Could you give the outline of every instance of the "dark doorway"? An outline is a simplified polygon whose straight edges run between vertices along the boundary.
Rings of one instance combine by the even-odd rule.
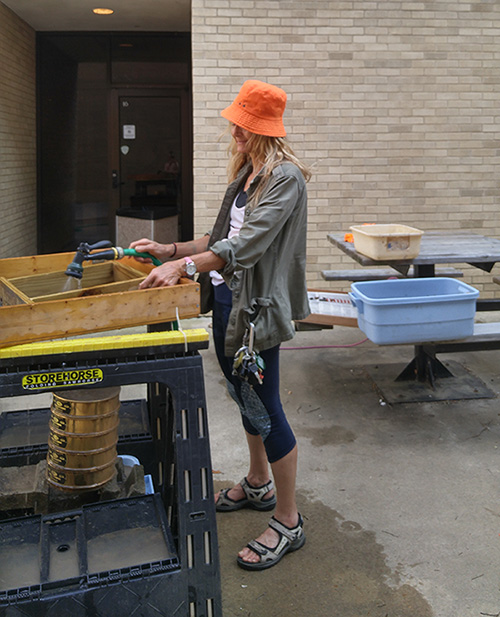
[[[185,34],[156,35],[112,34],[40,34],[38,39],[39,129],[38,133],[39,167],[39,227],[38,249],[41,253],[71,251],[82,241],[94,242],[105,239],[116,242],[129,222],[130,233],[155,231],[155,239],[165,242],[192,237],[193,224],[192,201],[192,138],[190,38]]]
[[[113,201],[116,214],[116,241],[119,246],[126,246],[140,235],[164,242],[173,242],[179,239],[179,213],[182,209],[183,195],[188,191],[187,176],[181,171],[192,166],[182,143],[182,134],[189,130],[190,119],[185,111],[189,108],[186,92],[176,88],[166,89],[113,89],[112,148]]]

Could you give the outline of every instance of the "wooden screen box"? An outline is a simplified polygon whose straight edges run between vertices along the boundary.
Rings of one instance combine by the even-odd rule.
[[[74,253],[58,253],[0,260],[0,347],[24,343],[53,339],[122,328],[160,323],[198,316],[200,307],[199,294],[199,284],[184,278],[175,286],[139,290],[138,285],[154,267],[126,257],[119,261],[95,263],[85,262],[81,282],[65,274],[66,268],[73,259]]]

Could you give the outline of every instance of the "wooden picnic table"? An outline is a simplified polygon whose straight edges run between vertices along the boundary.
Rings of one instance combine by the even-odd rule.
[[[353,243],[344,240],[344,235],[328,234],[327,239],[358,263],[364,267],[385,265],[389,266],[401,274],[406,275],[412,266],[413,277],[431,277],[435,276],[437,264],[446,264],[459,263],[468,264],[490,273],[495,264],[500,261],[500,239],[485,236],[471,232],[463,231],[444,232],[440,231],[427,231],[422,235],[419,255],[411,260],[374,260],[356,251]],[[477,304],[477,311],[483,311],[500,310],[500,299],[478,299]]]
[[[435,264],[468,264],[487,272],[491,271],[495,264],[500,261],[500,239],[466,231],[427,231],[422,235],[419,255],[412,260],[374,260],[356,251],[353,243],[345,240],[343,234],[328,234],[328,240],[359,264],[365,267],[386,265],[405,276],[412,267],[414,277],[435,277]],[[396,378],[396,382],[406,382],[411,381],[429,384],[432,388],[436,388],[436,379],[454,376],[436,357],[431,343],[415,345],[413,359]],[[477,299],[477,311],[500,310],[500,299]],[[485,345],[485,349],[492,348]],[[479,349],[481,344],[478,340]]]

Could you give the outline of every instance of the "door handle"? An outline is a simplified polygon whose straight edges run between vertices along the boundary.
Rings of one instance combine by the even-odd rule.
[[[118,171],[116,170],[112,170],[112,187],[113,189],[117,189],[119,186],[119,178]]]

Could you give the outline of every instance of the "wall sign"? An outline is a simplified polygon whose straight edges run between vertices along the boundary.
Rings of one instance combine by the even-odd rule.
[[[123,125],[123,139],[135,139],[136,137],[136,126],[134,125]]]

